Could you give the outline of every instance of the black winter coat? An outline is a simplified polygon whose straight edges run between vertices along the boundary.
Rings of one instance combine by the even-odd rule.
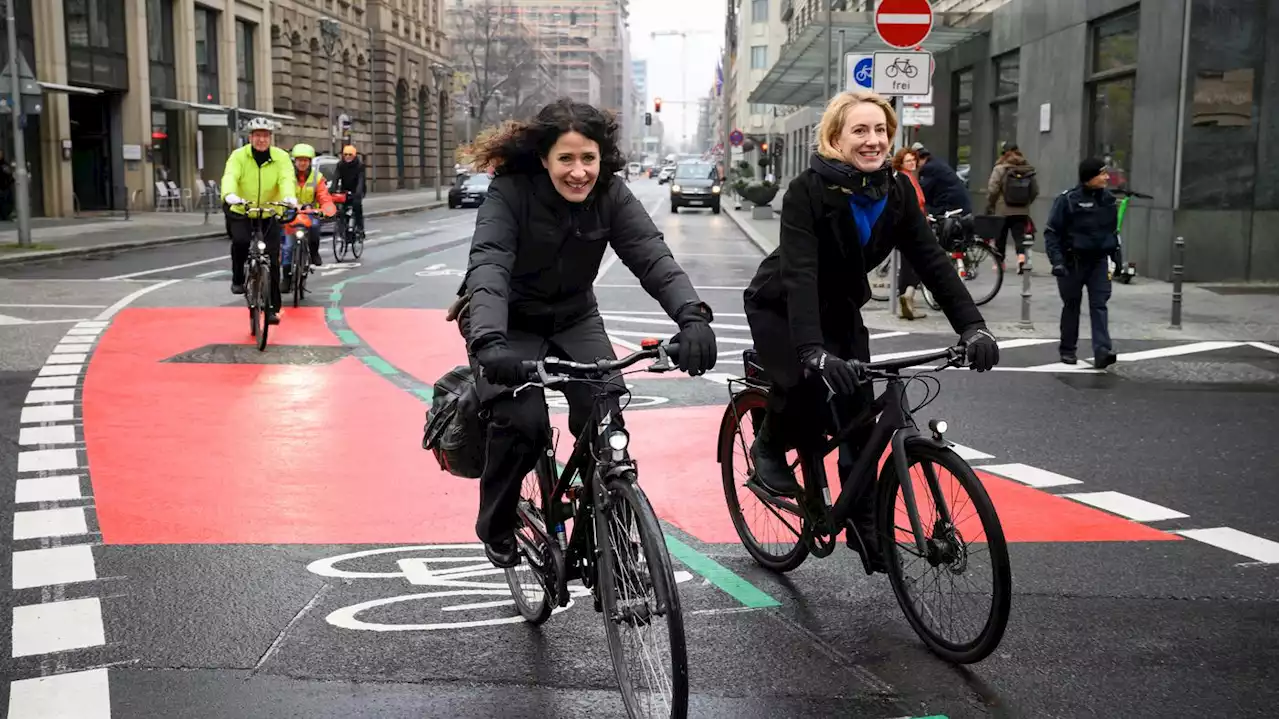
[[[898,248],[939,302],[956,333],[984,325],[984,320],[946,253],[936,241],[920,209],[913,185],[906,176],[898,172],[889,186],[886,204],[872,229],[870,242],[862,248],[846,190],[831,184],[810,168],[791,181],[783,201],[779,247],[764,259],[743,296],[753,332],[753,339],[763,365],[785,386],[798,378],[800,350],[818,344],[847,359],[869,360],[869,337],[860,310],[871,297],[867,273],[886,259],[893,248]]]
[[[973,213],[971,198],[967,189],[954,170],[944,162],[931,156],[926,163],[920,167],[918,174],[919,182],[926,201],[926,206],[930,213],[938,215],[957,208],[963,209],[965,213]]]
[[[509,328],[548,337],[598,309],[593,287],[607,246],[611,246],[619,258],[673,319],[684,305],[700,301],[690,279],[678,265],[651,217],[625,184],[603,175],[584,203],[569,203],[557,192],[546,174],[499,176],[494,179],[478,215],[462,292],[470,293],[468,347],[473,353],[491,342],[503,340]]]

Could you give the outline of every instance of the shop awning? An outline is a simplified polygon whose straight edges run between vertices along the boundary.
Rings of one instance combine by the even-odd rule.
[[[298,120],[295,116],[258,110],[239,108],[239,115],[250,117],[262,117],[283,122],[294,121]]]
[[[751,92],[747,101],[752,103],[799,106],[823,106],[828,98],[825,85],[827,62],[827,30],[825,13],[819,12],[794,40],[784,47],[781,57],[772,65],[767,74]],[[832,77],[839,87],[843,72],[843,62],[839,56],[839,31],[844,30],[844,49],[846,54],[892,50],[876,35],[873,12],[831,12]],[[978,18],[972,13],[955,13],[935,12],[933,28],[920,49],[936,54],[945,52],[968,40],[988,32],[990,24],[989,14]],[[745,53],[739,53],[740,62],[748,57]]]
[[[37,84],[45,91],[50,92],[72,94],[101,95],[103,91],[98,89],[85,87],[40,81]]]

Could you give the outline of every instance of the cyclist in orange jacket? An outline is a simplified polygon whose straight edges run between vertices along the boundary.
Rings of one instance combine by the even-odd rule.
[[[300,142],[294,146],[291,152],[296,175],[295,179],[298,190],[297,199],[301,206],[318,206],[324,217],[329,218],[335,216],[337,209],[328,190],[326,178],[312,164],[316,152],[313,146]],[[313,222],[308,232],[308,241],[312,264],[316,266],[322,265],[319,247],[320,239],[320,222]],[[285,285],[281,291],[290,291],[291,269],[290,253],[286,250],[282,273]],[[285,242],[289,243],[290,239],[286,237]]]

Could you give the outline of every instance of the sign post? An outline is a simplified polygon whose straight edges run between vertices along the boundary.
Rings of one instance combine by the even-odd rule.
[[[933,10],[928,0],[881,0],[875,14],[875,25],[877,33],[884,42],[891,47],[899,49],[910,49],[920,46],[931,31],[933,23]]]

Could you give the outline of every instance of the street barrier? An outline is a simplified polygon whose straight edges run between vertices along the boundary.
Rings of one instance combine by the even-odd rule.
[[[1181,330],[1182,304],[1182,285],[1184,270],[1185,241],[1181,235],[1175,238],[1172,274],[1173,288],[1170,329]]]
[[[1033,329],[1034,325],[1031,319],[1031,270],[1025,266],[1022,272],[1021,313],[1019,327],[1023,329]],[[1025,233],[1022,246],[1023,251],[1028,265],[1030,261],[1030,254],[1034,239],[1032,233]]]

